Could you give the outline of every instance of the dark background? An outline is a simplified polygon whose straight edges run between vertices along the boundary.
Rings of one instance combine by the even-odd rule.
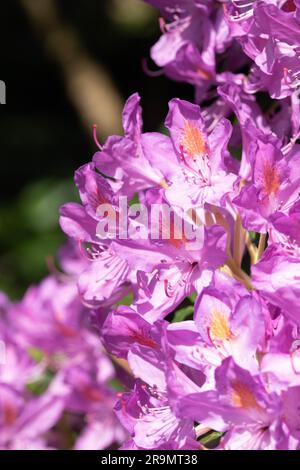
[[[50,255],[54,256],[58,246],[65,240],[58,226],[58,209],[60,205],[77,197],[72,179],[75,169],[90,160],[96,148],[88,128],[92,122],[84,126],[79,112],[66,90],[65,78],[61,66],[45,47],[44,35],[35,30],[21,0],[10,0],[1,4],[1,74],[0,79],[5,81],[7,89],[7,104],[0,107],[1,194],[0,203],[0,288],[14,298],[21,296],[29,284],[37,281],[47,274],[46,257]],[[131,93],[138,91],[142,97],[144,113],[144,130],[151,131],[158,130],[167,112],[167,101],[176,96],[192,100],[193,92],[190,86],[172,82],[164,77],[153,78],[146,75],[141,68],[141,60],[149,57],[149,48],[159,38],[158,13],[140,0],[52,0],[62,23],[73,28],[80,42],[92,60],[104,67],[111,79],[113,86],[123,103]],[[155,65],[149,60],[149,68],[156,69]]]

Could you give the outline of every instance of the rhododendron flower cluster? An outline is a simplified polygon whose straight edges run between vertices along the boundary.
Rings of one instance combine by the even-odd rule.
[[[151,50],[151,58],[169,78],[186,82],[196,87],[195,104],[178,98],[171,99],[165,122],[165,132],[144,132],[139,93],[128,98],[123,111],[123,136],[109,136],[102,146],[94,135],[98,149],[92,159],[75,172],[75,181],[82,203],[67,203],[60,209],[60,225],[70,240],[61,257],[62,273],[53,273],[37,287],[30,289],[20,304],[12,304],[3,297],[2,304],[3,340],[7,345],[9,366],[1,367],[1,446],[15,448],[24,445],[41,448],[57,447],[63,438],[62,423],[78,420],[78,431],[74,444],[75,448],[103,448],[118,444],[121,449],[263,449],[300,449],[300,141],[300,4],[298,0],[251,1],[147,0],[160,10],[161,37]],[[52,376],[45,393],[35,397],[28,385],[46,374]],[[117,394],[109,384],[116,374],[123,390]],[[42,359],[36,361],[29,351],[42,352]]]
[[[244,86],[250,94],[260,90],[268,90],[273,98],[284,98],[291,95],[300,85],[300,32],[299,0],[227,0],[219,1],[183,0],[179,1],[167,0],[145,0],[150,4],[160,9],[162,16],[160,22],[162,33],[160,40],[152,47],[151,56],[155,63],[171,78],[193,84],[197,89],[197,96],[199,100],[203,99],[203,93],[207,91],[212,84],[219,84],[227,80],[227,71],[236,73],[245,65],[250,66],[250,73],[244,80]],[[218,72],[221,65],[222,73]]]

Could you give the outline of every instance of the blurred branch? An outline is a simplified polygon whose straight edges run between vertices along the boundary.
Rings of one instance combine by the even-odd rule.
[[[99,127],[99,131],[102,136],[122,132],[121,122],[122,100],[112,80],[104,67],[94,60],[83,47],[76,31],[71,27],[63,22],[60,16],[54,0],[20,0],[33,26],[41,38],[50,57],[58,63],[62,71],[67,92],[71,101],[77,110],[85,127],[91,130],[92,124],[96,123]]]

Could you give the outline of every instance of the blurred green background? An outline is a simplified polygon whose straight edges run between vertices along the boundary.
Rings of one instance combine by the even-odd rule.
[[[167,101],[175,96],[191,100],[194,92],[190,86],[171,82],[163,76],[156,78],[146,76],[140,64],[143,58],[149,58],[149,49],[159,36],[158,12],[139,0],[11,0],[1,4],[1,80],[5,81],[7,89],[7,104],[0,107],[1,186],[0,211],[0,287],[14,299],[22,295],[29,284],[36,282],[47,274],[46,256],[53,256],[64,239],[58,225],[58,207],[65,202],[77,199],[77,195],[72,180],[75,169],[90,160],[96,148],[91,135],[92,122],[89,118],[99,111],[101,117],[99,127],[100,138],[104,138],[108,130],[121,120],[118,106],[110,105],[108,87],[121,106],[130,94],[137,91],[141,94],[144,111],[144,129],[153,131],[159,128],[167,111]],[[73,62],[59,57],[64,42],[68,43],[68,35],[59,35],[44,26],[49,23],[49,12],[55,9],[55,19],[59,18],[59,30],[71,30],[77,45],[91,63],[99,65],[106,78],[102,84],[97,84],[108,98],[102,104],[100,92],[98,99],[85,99],[85,93],[89,86],[73,90],[73,99],[68,86],[68,72],[69,81],[76,77],[77,69],[63,70]],[[79,104],[81,98],[90,109],[86,116],[82,117]],[[38,22],[29,12],[38,5],[40,9]],[[110,120],[106,128],[106,116],[113,114]],[[155,69],[155,65],[148,60],[150,69]],[[83,61],[83,70],[87,69]]]

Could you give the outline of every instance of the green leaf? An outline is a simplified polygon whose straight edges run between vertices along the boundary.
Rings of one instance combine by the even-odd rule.
[[[118,391],[124,391],[124,388],[122,384],[117,378],[114,378],[112,379],[108,382],[111,387],[115,390]]]
[[[218,445],[220,440],[223,435],[223,433],[214,431],[211,431],[203,436],[200,440],[201,444],[208,448],[214,448]]]
[[[135,193],[131,200],[129,202],[129,206],[131,206],[135,204],[139,204],[139,198],[138,193]]]
[[[173,319],[172,323],[177,322],[183,321],[187,319],[187,317],[191,316],[193,314],[194,308],[193,306],[187,306],[176,311]]]
[[[188,298],[190,301],[190,302],[194,304],[195,300],[196,300],[197,294],[198,293],[194,292],[192,294],[188,296]]]
[[[242,153],[242,148],[241,146],[235,147],[229,146],[229,148],[230,152],[234,159],[241,161]]]
[[[43,394],[48,388],[55,374],[51,371],[45,371],[45,372],[41,377],[34,381],[27,384],[27,389],[34,395],[39,396]]]
[[[37,348],[31,347],[29,347],[28,351],[27,351],[29,355],[34,361],[38,363],[42,361],[44,357],[44,355],[43,351]]]
[[[130,306],[132,303],[134,298],[133,293],[129,293],[129,294],[116,303],[117,306],[122,305]]]

